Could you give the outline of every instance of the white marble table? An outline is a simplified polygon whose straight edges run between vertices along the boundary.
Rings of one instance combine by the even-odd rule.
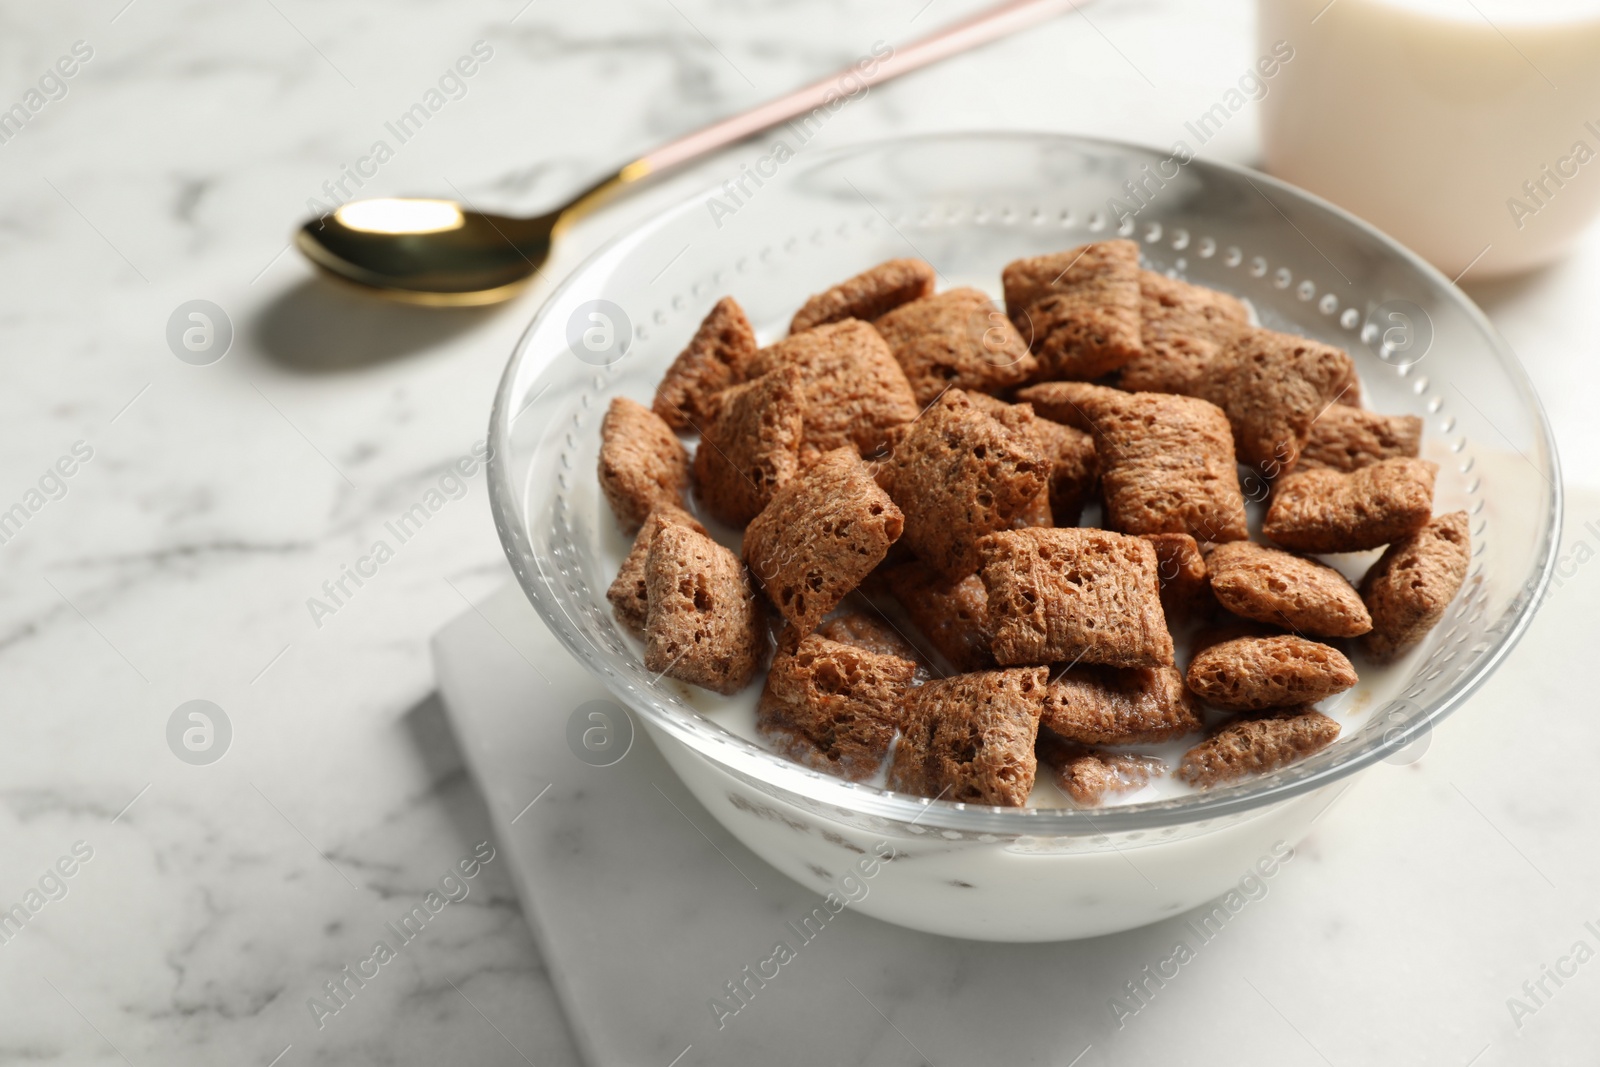
[[[488,836],[488,820],[433,697],[428,636],[502,581],[479,474],[378,570],[318,619],[307,606],[481,439],[498,370],[549,281],[498,310],[444,312],[395,309],[322,285],[285,245],[289,228],[383,138],[395,149],[360,192],[456,192],[481,206],[531,210],[648,145],[974,8],[975,0],[774,3],[632,0],[318,5],[303,1],[98,0],[94,3],[11,6],[0,42],[0,107],[20,100],[79,41],[79,61],[21,132],[0,143],[0,327],[3,357],[0,511],[24,504],[28,520],[0,546],[0,909],[41,893],[37,915],[0,945],[0,1063],[570,1063],[573,1053],[504,869],[490,861],[451,904],[319,1026],[306,1005]],[[914,130],[985,127],[1059,129],[1168,144],[1197,104],[1216,99],[1255,58],[1248,4],[1110,0],[853,102],[823,130],[821,144]],[[1591,408],[1600,370],[1585,351],[1600,326],[1600,233],[1565,263],[1530,279],[1474,290],[1528,364],[1554,417],[1570,482],[1594,481],[1600,445]],[[1493,796],[1495,818],[1586,833],[1595,791],[1538,783]],[[206,367],[180,362],[165,341],[169,315],[194,298],[220,304],[235,330],[227,358]],[[736,170],[738,153],[590,220],[549,268],[552,278],[653,203]],[[215,702],[232,727],[225,757],[206,766],[180,760],[167,740],[174,709],[196,698]],[[1438,939],[1516,935],[1505,915],[1546,906],[1497,862],[1482,887],[1485,930],[1437,930]],[[386,130],[476,44],[491,55],[404,145]],[[1447,1023],[1452,1006],[1430,1003],[1429,959],[1361,959],[1347,979],[1359,984],[1376,968],[1413,973],[1405,1008]],[[1242,112],[1203,151],[1212,159],[1251,160],[1254,122]],[[1486,985],[1474,1010],[1499,1011],[1504,990]],[[1530,974],[1548,954],[1542,940],[1527,949]]]

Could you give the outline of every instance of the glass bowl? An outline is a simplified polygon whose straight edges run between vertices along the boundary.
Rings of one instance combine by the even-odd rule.
[[[1122,143],[1050,134],[969,133],[901,138],[771,163],[664,211],[594,254],[545,302],[516,348],[497,394],[491,422],[490,492],[497,529],[522,588],[558,638],[644,725],[692,792],[728,830],[788,876],[826,892],[849,872],[873,868],[871,891],[850,906],[893,922],[950,935],[1006,940],[1047,940],[1098,934],[1143,924],[1214,897],[1290,849],[1357,770],[1416,752],[1439,722],[1481,685],[1523,634],[1554,564],[1562,493],[1554,443],[1533,388],[1506,344],[1461,290],[1414,255],[1340,209],[1261,174]],[[734,294],[766,343],[779,335],[803,298],[888,257],[919,256],[939,269],[941,288],[968,284],[997,295],[1001,267],[1011,260],[1117,236],[1138,241],[1146,266],[1246,298],[1263,324],[1347,348],[1360,370],[1367,407],[1425,419],[1424,456],[1440,463],[1435,509],[1469,512],[1474,554],[1466,583],[1441,624],[1399,665],[1363,678],[1348,700],[1343,736],[1329,749],[1277,773],[1209,791],[1099,809],[986,807],[911,797],[809,771],[720,725],[703,697],[645,670],[639,646],[616,625],[604,594],[628,548],[595,484],[600,421],[613,395],[649,402],[660,376],[718,297]]]

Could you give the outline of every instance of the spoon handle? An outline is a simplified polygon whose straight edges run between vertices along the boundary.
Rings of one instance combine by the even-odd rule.
[[[561,214],[565,223],[625,184],[699,158],[786,121],[823,112],[824,116],[838,110],[838,102],[899,76],[996,39],[1027,28],[1057,14],[1076,9],[1091,0],[1007,0],[905,46],[887,49],[887,55],[873,54],[852,65],[777,98],[673,140],[636,159],[575,198]]]

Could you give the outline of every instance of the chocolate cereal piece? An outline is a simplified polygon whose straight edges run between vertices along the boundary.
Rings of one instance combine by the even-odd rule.
[[[1025,404],[1014,404],[980,392],[965,391],[966,399],[978,410],[997,420],[1010,429],[1032,434],[1036,424],[1043,421],[1036,416],[1031,405]]]
[[[1341,573],[1321,562],[1243,540],[1216,546],[1206,554],[1212,593],[1223,607],[1241,617],[1280,626],[1310,636],[1350,637],[1369,632],[1373,623],[1359,595]]]
[[[958,671],[973,671],[994,664],[989,652],[989,637],[987,627],[987,593],[980,578],[974,573],[952,582],[920,561],[913,560],[886,569],[883,573],[887,584],[912,621],[938,652]]]
[[[1058,526],[1077,525],[1083,506],[1092,499],[1099,484],[1098,456],[1092,436],[1068,426],[1041,419],[1035,423],[1035,434],[1051,464],[1049,496],[1054,523]]]
[[[1133,241],[1114,240],[1089,244],[1061,253],[1016,260],[1004,267],[1002,278],[1008,315],[1038,358],[1041,377],[1093,379],[1118,368],[1141,353],[1138,247]]]
[[[983,411],[961,390],[952,389],[913,423],[896,444],[891,455],[879,466],[879,480],[905,514],[905,543],[919,558],[954,580],[973,572],[978,562],[976,543],[981,536],[1006,527],[1047,489],[1052,466],[1030,433],[1013,429]]]
[[[1345,364],[1345,372],[1337,381],[1337,388],[1333,402],[1335,406],[1341,406],[1360,410],[1362,406],[1362,391],[1359,375],[1352,360]]]
[[[1209,397],[1216,395],[1208,387],[1224,365],[1223,356],[1225,343],[1184,336],[1170,336],[1155,345],[1147,345],[1143,355],[1129,362],[1117,373],[1117,387],[1131,391],[1157,392]]]
[[[1192,658],[1186,676],[1188,688],[1202,700],[1219,708],[1237,711],[1251,711],[1312,704],[1354,686],[1359,678],[1346,656],[1328,645],[1292,635],[1264,637],[1242,637],[1213,644]]]
[[[949,387],[990,394],[1027,381],[1037,370],[1037,362],[1026,343],[986,294],[972,288],[959,288],[906,303],[873,322],[907,375],[919,405],[928,405]]]
[[[617,621],[629,632],[640,639],[644,637],[648,605],[646,562],[655,532],[663,523],[684,526],[704,536],[708,532],[692,515],[673,505],[661,505],[651,512],[643,524],[606,595]]]
[[[1008,428],[1029,438],[1045,459],[1047,446],[1054,443],[1048,439],[1042,428],[1051,424],[1035,417],[1030,405],[1014,405],[983,393],[967,392],[966,397],[979,410],[989,415]],[[1056,526],[1051,505],[1050,485],[1046,487],[1024,508],[1012,518],[1011,528]],[[1054,467],[1051,463],[1051,472],[1053,477]]]
[[[1391,661],[1415,645],[1438,623],[1463,583],[1470,563],[1471,552],[1468,516],[1463,510],[1436,517],[1418,531],[1393,543],[1361,580],[1361,594],[1373,620],[1372,630],[1359,641],[1363,651],[1379,662]]]
[[[1131,791],[1166,773],[1162,761],[1154,757],[1129,753],[1115,753],[1079,745],[1053,736],[1042,727],[1035,747],[1038,760],[1050,768],[1059,787],[1081,806],[1098,807],[1107,795]]]
[[[1191,659],[1210,647],[1223,642],[1246,637],[1257,638],[1283,635],[1284,631],[1280,628],[1235,616],[1225,615],[1201,629],[1191,640],[1189,651]]]
[[[1348,472],[1388,459],[1419,456],[1422,430],[1422,419],[1412,415],[1386,415],[1353,407],[1341,402],[1330,407],[1312,423],[1307,441],[1301,452],[1295,471],[1319,468]]]
[[[664,504],[683,507],[683,492],[689,483],[689,455],[669,426],[643,405],[621,396],[612,399],[602,422],[598,472],[601,488],[625,534],[634,534],[656,506]]]
[[[1222,410],[1206,400],[1162,393],[1121,393],[1089,400],[1086,409],[1093,423],[1107,525],[1118,531],[1133,534],[1158,533],[1187,533],[1200,540],[1219,542],[1248,538],[1246,514],[1238,477],[1229,422]]]
[[[678,355],[657,387],[653,407],[656,414],[675,430],[699,429],[711,418],[707,403],[713,395],[744,380],[744,369],[757,350],[755,334],[742,308],[732,297],[722,297],[705,318],[686,348]]]
[[[763,612],[744,567],[732,552],[709,537],[683,525],[665,522],[654,532],[646,562],[647,611],[645,669],[727,695],[741,691],[757,671],[765,644]]]
[[[783,755],[813,769],[857,781],[873,776],[882,764],[900,722],[902,701],[917,672],[913,661],[812,635],[803,639],[792,653],[780,652],[774,660],[757,707],[757,730]]]
[[[1228,413],[1239,461],[1273,477],[1294,467],[1316,419],[1349,389],[1355,373],[1349,356],[1340,349],[1302,337],[1253,327],[1239,330],[1223,348],[1214,372],[1193,393],[1211,401]]]
[[[1011,429],[1024,432],[1031,437],[1041,452],[1051,462],[1047,492],[1042,495],[1043,508],[1038,499],[1014,522],[1013,526],[1075,526],[1083,507],[1098,485],[1098,460],[1093,437],[1087,433],[1048,419],[1035,417],[1031,404],[1009,404],[981,393],[967,393],[968,398],[978,407]]]
[[[1199,730],[1203,726],[1196,704],[1186,688],[1182,674],[1172,667],[1122,669],[1078,664],[1048,682],[1041,723],[1063,739],[1086,744],[1125,744],[1161,742]]]
[[[852,448],[844,447],[828,453],[776,491],[770,503],[745,529],[742,554],[774,604],[801,636],[810,634],[824,617],[876,567],[903,530],[903,516],[888,495],[874,482],[866,466]]]
[[[934,292],[936,273],[931,265],[919,259],[901,258],[883,262],[823,292],[810,297],[792,319],[790,333],[794,334],[851,318],[869,322],[904,304],[930,295]]]
[[[1123,393],[1120,389],[1079,381],[1052,381],[1033,384],[1017,391],[1016,396],[1019,401],[1029,403],[1040,417],[1059,423],[1092,435],[1095,426],[1087,413],[1090,401],[1112,399]]]
[[[1241,302],[1229,295],[1150,271],[1140,271],[1142,353],[1120,370],[1119,385],[1128,390],[1194,394],[1200,383],[1211,372],[1224,344],[1240,329],[1249,324],[1248,310]]]
[[[1400,458],[1383,460],[1349,473],[1324,468],[1288,474],[1276,486],[1261,530],[1264,536],[1285,547],[1315,553],[1362,551],[1388,544],[1420,529],[1432,515],[1434,481],[1438,465],[1421,459]]]
[[[754,378],[788,364],[800,370],[804,389],[804,444],[805,451],[817,455],[849,444],[866,456],[884,447],[890,430],[917,417],[919,409],[907,379],[881,336],[868,324],[851,318],[791,336],[759,351],[752,359],[747,373]]]
[[[906,636],[888,622],[863,612],[848,611],[824,622],[815,633],[829,640],[854,646],[870,652],[917,662],[922,659],[921,653]]]
[[[1186,752],[1180,763],[1176,776],[1197,788],[1205,789],[1251,775],[1275,771],[1322,750],[1339,737],[1340,727],[1334,720],[1308,708],[1284,711],[1261,717],[1237,720]]]
[[[1042,492],[1022,511],[1017,514],[1012,521],[1011,528],[1019,529],[1033,527],[1049,528],[1056,525],[1050,503],[1049,491]]]
[[[797,473],[803,421],[804,397],[799,370],[792,366],[782,366],[751,381],[724,390],[711,399],[693,465],[696,494],[715,518],[732,526],[744,526],[766,506],[774,492]]]
[[[980,573],[986,589],[992,655],[1001,666],[1069,662],[1127,667],[1171,666],[1174,653],[1160,601],[1155,550],[1147,541],[1103,530],[1077,528],[1017,530],[991,534],[979,542],[982,564]]]
[[[1195,538],[1185,533],[1158,533],[1139,535],[1155,548],[1163,611],[1169,620],[1196,617],[1206,612],[1214,603],[1210,593],[1209,574],[1203,555]]]
[[[1174,337],[1190,337],[1218,343],[1226,342],[1240,327],[1250,325],[1249,311],[1244,303],[1227,293],[1191,283],[1153,271],[1141,270],[1139,276],[1141,300],[1141,331],[1146,347]]]
[[[1047,672],[1043,667],[971,673],[934,681],[913,689],[906,699],[903,732],[889,767],[888,785],[891,790],[948,801],[1018,807],[1025,805],[1034,783],[1038,763],[1034,752]]]

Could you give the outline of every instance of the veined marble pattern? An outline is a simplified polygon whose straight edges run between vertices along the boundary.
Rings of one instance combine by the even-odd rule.
[[[360,193],[436,192],[507,210],[533,210],[646,147],[977,8],[977,0],[608,0],[578,5],[549,0],[314,4],[303,0],[98,0],[11,6],[0,18],[0,108],[23,99],[79,41],[91,54],[20,133],[0,145],[0,338],[5,362],[0,510],[22,500],[75,444],[92,453],[0,550],[0,683],[8,743],[0,747],[0,907],[21,901],[78,842],[92,853],[0,952],[0,1063],[569,1063],[574,1055],[504,868],[493,863],[319,1030],[305,1004],[489,835],[487,818],[433,697],[427,637],[501,581],[502,564],[478,475],[330,616],[315,619],[306,606],[481,439],[502,361],[545,291],[590,248],[661,202],[737,170],[738,151],[599,214],[575,232],[534,288],[497,310],[427,311],[384,306],[316,280],[286,242],[309,202],[385,138],[394,151]],[[831,145],[899,131],[986,127],[1058,129],[1167,144],[1255,58],[1248,4],[1110,0],[852,101],[817,139]],[[1563,267],[1482,294],[1539,379],[1558,424],[1569,471],[1592,471],[1600,453],[1589,412],[1597,366],[1577,357],[1596,332],[1594,239]],[[222,305],[235,328],[228,357],[206,368],[177,361],[163,336],[172,310],[197,297]],[[216,702],[233,727],[227,756],[207,767],[182,763],[167,746],[168,717],[195,698]],[[479,41],[491,54],[459,95],[402,145],[386,128]],[[1254,154],[1253,119],[1241,113],[1201,154],[1245,162]]]

